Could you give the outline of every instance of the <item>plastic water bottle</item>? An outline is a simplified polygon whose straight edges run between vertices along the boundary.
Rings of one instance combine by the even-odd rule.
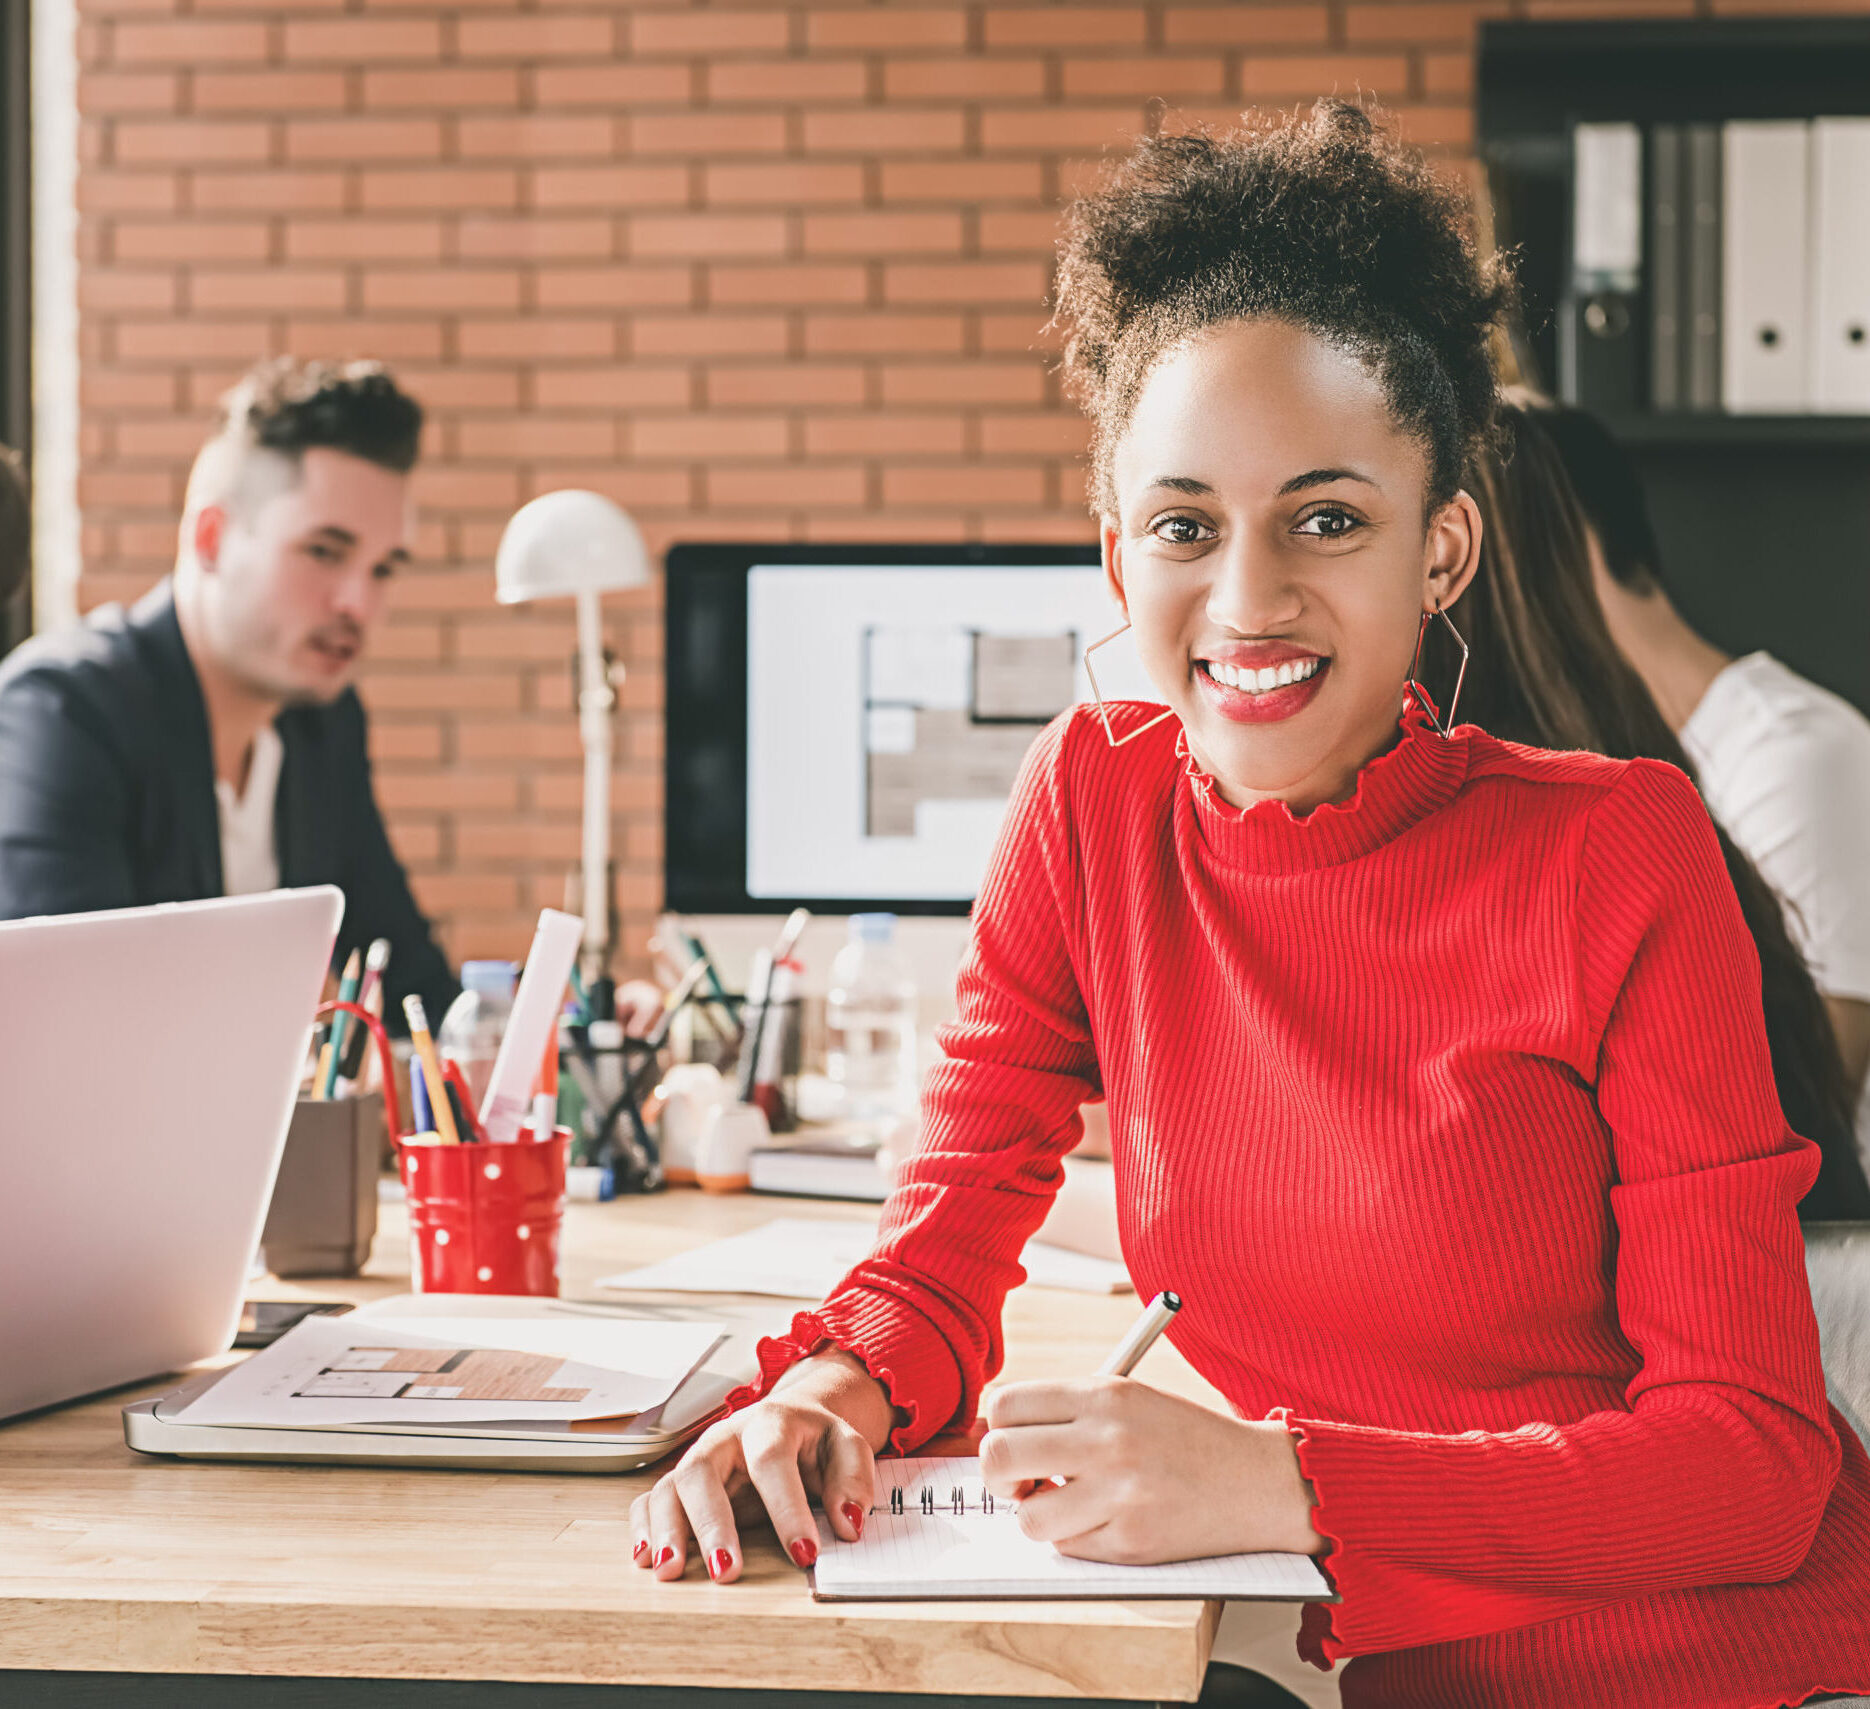
[[[915,983],[894,943],[896,917],[888,912],[851,915],[848,942],[834,960],[827,1000],[827,1076],[840,1089],[842,1114],[853,1121],[887,1123],[913,1112],[917,1097],[917,993]]]
[[[449,1007],[435,1038],[440,1056],[459,1062],[478,1111],[487,1089],[511,1011],[516,985],[516,968],[508,961],[483,960],[464,962],[461,972],[463,990]]]

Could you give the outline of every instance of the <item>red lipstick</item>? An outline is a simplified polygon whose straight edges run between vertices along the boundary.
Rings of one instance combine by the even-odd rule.
[[[1283,721],[1303,710],[1316,695],[1330,667],[1329,658],[1287,641],[1221,643],[1197,656],[1194,672],[1202,698],[1221,716],[1235,723],[1263,723]]]

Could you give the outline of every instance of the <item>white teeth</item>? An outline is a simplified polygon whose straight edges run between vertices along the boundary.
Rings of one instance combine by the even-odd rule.
[[[1226,685],[1248,693],[1264,693],[1276,688],[1307,680],[1316,674],[1323,660],[1314,657],[1298,661],[1289,661],[1277,667],[1267,667],[1256,670],[1239,668],[1215,661],[1206,661],[1206,667],[1213,678]]]

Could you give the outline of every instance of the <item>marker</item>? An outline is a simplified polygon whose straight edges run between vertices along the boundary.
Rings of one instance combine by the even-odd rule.
[[[332,1015],[330,1030],[319,1059],[318,1097],[328,1100],[335,1096],[339,1065],[345,1053],[346,1034],[350,1018],[343,1010]],[[339,1002],[358,1002],[362,974],[362,953],[354,947],[344,967],[338,994]]]
[[[451,1058],[443,1059],[443,1072],[449,1089],[451,1113],[455,1115],[457,1128],[465,1141],[485,1142],[486,1136],[474,1111],[470,1089],[459,1062]]]
[[[404,1011],[409,1028],[412,1047],[422,1067],[436,1127],[443,1144],[458,1144],[462,1141],[445,1093],[446,1079],[428,1027],[424,1005],[419,995],[412,992],[404,998]]]
[[[556,1128],[556,1094],[541,1091],[533,1100],[531,1123],[534,1142],[543,1142],[552,1138]]]
[[[417,1133],[433,1133],[435,1124],[421,1060],[412,1057],[409,1066],[409,1071],[413,1121]]]

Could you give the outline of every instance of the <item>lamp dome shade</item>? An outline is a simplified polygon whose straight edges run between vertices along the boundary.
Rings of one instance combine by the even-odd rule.
[[[608,592],[642,586],[650,580],[651,566],[640,532],[628,514],[604,495],[585,490],[563,489],[541,495],[517,510],[505,528],[496,555],[496,598],[503,605],[544,598]]]

